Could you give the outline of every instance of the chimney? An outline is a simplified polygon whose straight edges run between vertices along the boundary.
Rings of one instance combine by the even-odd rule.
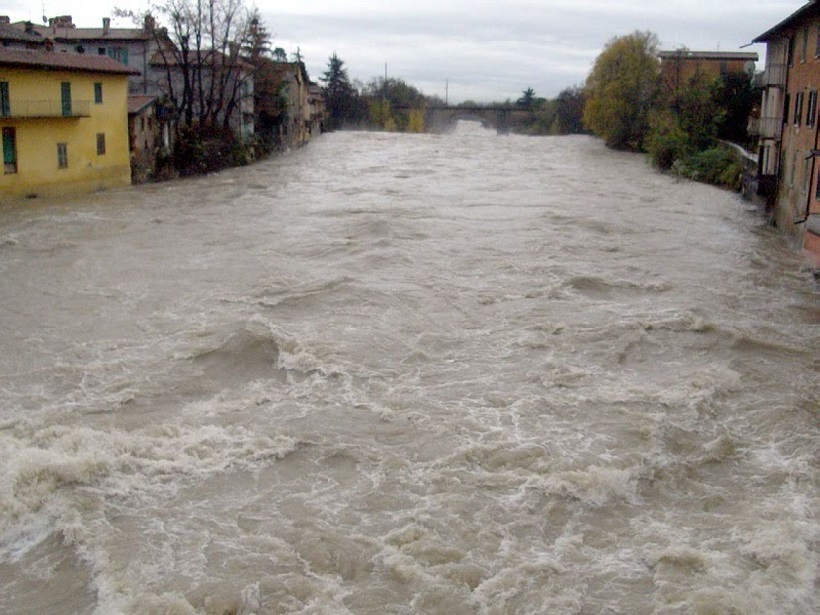
[[[49,18],[49,25],[53,28],[75,28],[75,24],[74,26],[71,15],[56,16],[58,17]]]
[[[106,35],[109,33],[110,27],[110,21],[111,21],[109,17],[104,17],[102,21],[103,21],[103,34]]]
[[[144,29],[146,33],[152,33],[156,27],[156,23],[154,17],[150,13],[146,13],[144,17]]]
[[[25,29],[26,34],[32,34],[33,32],[33,23],[30,21],[26,21],[24,25]]]

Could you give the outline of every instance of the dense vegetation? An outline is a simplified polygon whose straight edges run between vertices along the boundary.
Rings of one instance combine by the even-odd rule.
[[[584,110],[584,124],[613,148],[647,152],[652,163],[661,170],[673,172],[681,176],[738,190],[742,171],[742,162],[736,150],[724,144],[724,140],[744,145],[748,142],[747,121],[758,94],[754,89],[749,75],[741,73],[712,77],[698,70],[677,82],[663,82],[660,72],[657,37],[653,33],[639,32],[612,39],[598,57],[586,83],[587,100]]]

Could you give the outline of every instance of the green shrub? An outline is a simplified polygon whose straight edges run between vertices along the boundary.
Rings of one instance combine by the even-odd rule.
[[[182,176],[211,173],[228,167],[245,165],[250,163],[254,156],[254,145],[253,141],[246,143],[237,140],[229,129],[220,127],[211,127],[202,129],[183,127],[175,144],[174,155],[174,165]]]
[[[651,163],[656,167],[665,171],[671,169],[675,161],[686,157],[689,147],[689,141],[687,135],[681,130],[677,128],[667,132],[655,132],[651,133],[647,141],[647,151],[649,155]]]
[[[743,168],[741,157],[733,148],[719,145],[693,154],[673,165],[673,171],[679,175],[697,181],[727,188],[733,190],[739,190],[741,185]]]

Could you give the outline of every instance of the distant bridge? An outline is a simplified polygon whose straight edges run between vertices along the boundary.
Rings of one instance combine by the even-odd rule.
[[[427,130],[435,132],[447,130],[459,120],[479,121],[485,127],[495,128],[498,134],[509,134],[514,119],[523,119],[531,117],[533,113],[531,110],[518,107],[474,106],[429,106],[424,108],[425,116],[425,126]],[[409,111],[413,108],[401,106],[392,108],[397,111]]]

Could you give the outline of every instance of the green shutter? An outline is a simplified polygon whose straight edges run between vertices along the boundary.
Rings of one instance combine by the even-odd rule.
[[[2,128],[2,137],[3,159],[5,165],[16,165],[16,157],[15,128]]]
[[[71,90],[71,86],[70,82],[61,82],[61,89],[62,115],[68,117],[72,115]]]
[[[0,82],[0,117],[8,117],[11,115],[10,111],[9,82]]]

